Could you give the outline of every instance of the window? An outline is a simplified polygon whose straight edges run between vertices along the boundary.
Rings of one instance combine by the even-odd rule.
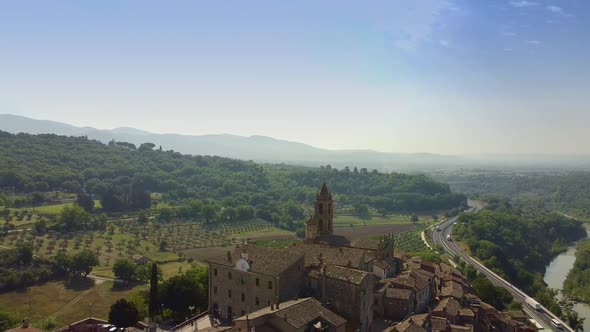
[[[231,272],[229,272],[228,271],[227,276],[229,279],[230,281],[231,279]]]
[[[323,204],[320,203],[319,206],[319,214],[323,214]]]
[[[214,268],[213,272],[214,276],[217,276],[217,268]]]
[[[273,287],[272,281],[268,281],[268,289],[272,289]]]
[[[258,305],[259,305],[259,299],[256,295],[255,300],[255,304]]]
[[[256,278],[256,286],[258,287],[259,286],[259,282],[260,282],[259,278]]]
[[[268,300],[268,302],[267,306],[270,306],[271,304],[270,300]]]
[[[214,286],[213,289],[213,294],[215,294],[216,296],[217,292],[217,286]]]
[[[244,302],[245,302],[245,295],[243,292],[241,295],[241,301]]]
[[[232,291],[230,290],[228,290],[228,298],[231,298],[232,296]]]

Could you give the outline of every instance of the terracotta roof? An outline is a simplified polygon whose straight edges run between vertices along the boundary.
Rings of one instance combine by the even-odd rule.
[[[413,290],[418,291],[422,290],[425,288],[429,287],[430,283],[427,277],[421,274],[416,273],[411,271],[406,271],[396,277],[392,278],[383,279],[383,282],[387,282],[396,285],[413,289]]]
[[[412,269],[422,269],[428,271],[432,273],[435,273],[436,267],[435,269],[435,264],[429,261],[419,257],[412,257],[406,261],[407,265]]]
[[[374,252],[364,249],[345,247],[338,247],[321,244],[312,244],[302,243],[289,247],[289,251],[301,254],[305,256],[305,266],[320,266],[320,257],[322,258],[325,264],[333,265],[346,266],[350,263],[353,268],[362,268],[367,259],[367,258],[374,259],[375,257]]]
[[[253,245],[244,245],[235,249],[231,255],[231,261],[228,262],[227,255],[215,257],[206,260],[207,262],[222,265],[228,267],[235,267],[236,263],[240,258],[242,253],[248,254],[248,258],[251,262],[251,264],[249,272],[259,273],[274,276],[278,275],[294,264],[303,257],[301,253],[293,252],[289,249],[283,249],[264,247]]]
[[[373,278],[373,274],[360,270],[333,265],[326,265],[324,268],[326,277],[330,278],[344,281],[349,282],[355,284],[360,284],[367,278]],[[309,271],[309,276],[313,278],[319,279],[321,275],[321,267],[317,267]]]
[[[448,322],[446,318],[444,317],[435,317],[433,316],[430,318],[432,331],[446,331]]]
[[[458,284],[454,282],[445,282],[443,287],[441,289],[440,296],[443,297],[449,297],[449,296],[460,300],[463,297],[464,293],[463,289],[462,289],[461,285]]]
[[[375,260],[373,264],[380,268],[384,270],[391,268],[391,266],[388,262],[381,260]]]
[[[455,317],[459,314],[460,306],[459,302],[457,302],[454,298],[450,297],[449,298],[445,298],[439,302],[433,311],[433,315],[437,316],[442,313],[446,313],[447,315]]]
[[[336,327],[343,326],[346,322],[346,320],[323,306],[322,306],[320,302],[313,298],[305,298],[285,302],[280,304],[280,308],[272,310],[268,307],[259,310],[235,319],[234,321],[244,320],[248,319],[252,320],[267,315],[272,315],[283,320],[290,325],[298,329],[307,324],[311,323],[320,318],[326,321],[330,324]]]
[[[385,296],[388,298],[399,299],[408,300],[411,298],[412,292],[413,291],[406,289],[394,288],[388,287],[385,292]]]
[[[396,331],[403,332],[419,332],[428,331],[424,327],[429,315],[427,314],[422,314],[416,315],[411,316],[397,325],[395,328]]]
[[[465,309],[460,309],[460,316],[473,317],[474,317],[474,314],[472,310],[468,308],[463,308]]]
[[[453,332],[459,332],[468,331],[472,331],[472,326],[470,329],[470,327],[455,325],[451,324],[450,327],[450,331]]]

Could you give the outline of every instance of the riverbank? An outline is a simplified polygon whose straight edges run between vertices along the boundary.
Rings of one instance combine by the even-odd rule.
[[[575,260],[572,267],[567,276],[563,284],[563,290],[564,294],[579,302],[590,303],[590,240],[587,239],[578,243],[575,249]]]
[[[569,246],[567,251],[559,255],[548,265],[544,276],[544,280],[547,284],[549,288],[555,289],[559,291],[558,298],[562,298],[562,293],[563,285],[569,272],[574,265],[576,258],[576,246],[580,243],[579,241]],[[585,319],[583,326],[585,331],[590,331],[590,305],[583,303],[575,303],[573,306],[573,310],[578,313],[579,317]]]

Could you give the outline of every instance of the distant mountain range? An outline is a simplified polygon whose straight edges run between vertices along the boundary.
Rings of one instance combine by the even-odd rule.
[[[335,167],[354,166],[387,170],[416,170],[451,169],[463,167],[497,167],[508,164],[521,167],[537,166],[556,167],[560,166],[583,167],[590,165],[590,158],[570,158],[566,160],[562,158],[544,157],[485,156],[477,157],[455,156],[421,153],[408,154],[379,152],[370,150],[331,150],[314,147],[303,143],[281,140],[264,136],[253,136],[247,137],[227,134],[203,135],[157,134],[138,129],[126,127],[104,130],[91,127],[78,127],[56,121],[40,120],[9,114],[0,114],[0,130],[12,133],[23,132],[33,134],[49,133],[68,136],[86,136],[106,143],[112,140],[137,144],[151,142],[164,149],[177,151],[185,154],[204,155],[214,155],[258,162],[281,163],[309,166],[331,165]]]

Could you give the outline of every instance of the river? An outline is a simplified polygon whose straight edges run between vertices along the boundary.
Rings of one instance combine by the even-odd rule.
[[[568,273],[573,266],[575,260],[576,246],[577,242],[570,246],[566,252],[556,257],[547,267],[544,280],[550,288],[558,289],[561,290]],[[590,332],[590,305],[582,303],[578,303],[574,305],[574,310],[578,313],[580,317],[586,318],[584,324],[584,331]],[[589,234],[587,238],[590,238],[590,232]]]

